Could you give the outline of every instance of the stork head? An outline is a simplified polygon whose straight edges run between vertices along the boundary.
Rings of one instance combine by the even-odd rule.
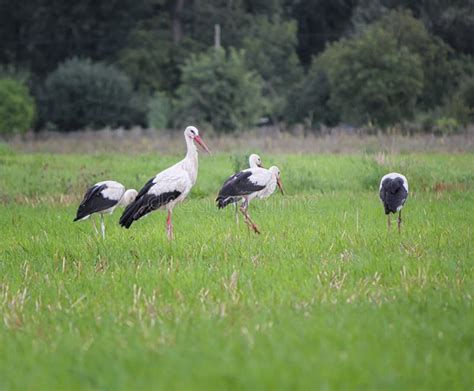
[[[210,151],[207,146],[201,138],[200,138],[198,129],[193,126],[189,126],[185,129],[184,133],[185,137],[195,141],[197,143],[208,153],[210,154]]]
[[[133,202],[134,202],[138,194],[137,190],[133,189],[128,189],[123,195],[121,200],[121,204],[124,206],[127,206]]]
[[[276,179],[277,183],[278,186],[283,196],[284,193],[282,184],[281,179],[281,173],[278,167],[277,166],[273,166],[269,168],[269,170]]]
[[[261,159],[259,155],[255,154],[251,154],[249,157],[249,166],[250,168],[261,167],[263,168],[263,164]]]

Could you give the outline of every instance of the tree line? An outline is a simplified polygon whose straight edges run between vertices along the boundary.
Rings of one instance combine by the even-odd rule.
[[[314,129],[341,123],[385,129],[398,124],[411,131],[455,132],[474,120],[474,0],[254,0],[101,0],[66,3],[61,0],[0,0],[0,132],[24,131],[29,128],[68,131],[80,129],[139,125],[159,128],[180,127],[191,121],[211,126],[216,132],[230,132],[256,126],[260,121],[287,126],[301,124]]]

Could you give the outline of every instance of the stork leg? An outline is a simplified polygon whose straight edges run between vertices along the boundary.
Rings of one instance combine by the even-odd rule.
[[[167,236],[169,240],[172,240],[173,238],[173,227],[171,217],[172,213],[169,209],[168,211],[167,220],[166,219],[167,229]]]
[[[402,221],[401,214],[401,210],[399,211],[398,222],[398,231],[400,234],[401,230],[401,225]]]
[[[244,216],[245,221],[246,223],[255,233],[260,234],[260,232],[257,226],[252,220],[250,216],[247,211],[248,206],[248,202],[246,201],[244,201],[240,208],[241,211]]]
[[[94,228],[96,234],[99,234],[99,232],[96,225],[94,217],[94,215],[90,216],[91,221]]]
[[[103,214],[100,214],[101,218],[101,228],[102,238],[105,239],[105,224]]]
[[[387,228],[389,232],[391,229],[391,223],[390,214],[387,214]]]
[[[239,225],[239,206],[237,201],[235,204],[235,210],[236,224]]]

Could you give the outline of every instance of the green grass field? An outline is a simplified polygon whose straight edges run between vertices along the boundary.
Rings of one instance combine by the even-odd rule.
[[[219,390],[328,389],[463,389],[474,389],[474,253],[474,154],[414,154],[380,157],[369,155],[262,155],[266,166],[278,163],[287,195],[275,194],[270,200],[251,203],[250,211],[263,235],[253,235],[242,222],[236,226],[233,207],[219,212],[212,202],[221,184],[243,158],[219,154],[201,157],[199,177],[188,201],[174,210],[175,242],[166,241],[164,212],[156,212],[125,230],[118,226],[119,212],[107,218],[107,240],[94,236],[90,222],[71,223],[86,186],[103,179],[114,179],[137,189],[150,177],[181,157],[174,156],[72,155],[21,154],[0,147],[0,390],[103,389]],[[378,182],[383,174],[394,170],[405,173],[410,183],[410,197],[404,209],[404,224],[401,235],[386,230],[386,220],[378,195]]]

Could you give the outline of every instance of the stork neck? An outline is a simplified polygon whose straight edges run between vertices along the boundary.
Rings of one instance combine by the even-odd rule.
[[[125,195],[125,191],[124,194],[123,193],[117,204],[117,206],[124,206],[125,201],[124,197]]]
[[[185,137],[185,138],[187,146],[187,153],[185,159],[191,165],[195,167],[197,167],[198,161],[198,155],[197,148],[194,143],[192,139],[186,136]]]

